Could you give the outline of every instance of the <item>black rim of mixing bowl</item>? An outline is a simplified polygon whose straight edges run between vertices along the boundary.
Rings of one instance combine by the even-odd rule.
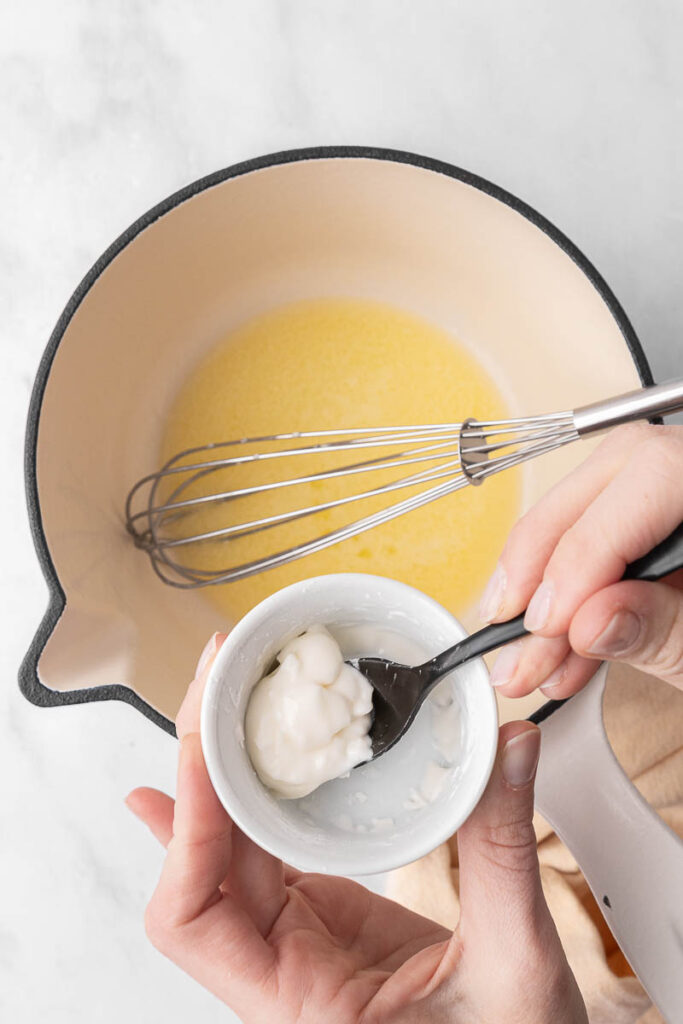
[[[51,558],[42,522],[37,479],[37,443],[41,406],[51,367],[62,338],[76,310],[107,266],[140,233],[162,216],[199,193],[231,178],[276,165],[312,160],[336,158],[370,159],[407,164],[452,178],[474,187],[516,211],[542,231],[562,249],[583,272],[603,300],[620,330],[644,386],[653,383],[650,367],[638,338],[621,305],[605,281],[585,255],[552,223],[522,200],[480,176],[445,162],[404,151],[358,146],[339,146],[295,149],[262,156],[224,168],[185,186],[149,210],[122,233],[98,259],[71,296],[52,333],[39,366],[29,407],[25,447],[25,475],[29,518],[37,556],[49,590],[49,604],[20,668],[19,681],[22,692],[33,703],[42,706],[59,706],[93,701],[118,700],[131,704],[168,733],[175,734],[174,723],[156,710],[127,685],[108,685],[70,691],[55,691],[42,684],[38,676],[38,661],[66,605],[66,598]],[[539,722],[563,703],[550,701],[531,717]]]

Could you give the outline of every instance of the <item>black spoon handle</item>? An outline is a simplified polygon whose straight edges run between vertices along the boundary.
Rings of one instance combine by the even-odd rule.
[[[654,581],[683,568],[683,523],[681,523],[669,536],[644,556],[626,566],[623,579],[630,579],[648,581]]]
[[[427,692],[442,677],[460,665],[528,634],[523,624],[525,612],[510,620],[490,625],[464,639],[422,666],[421,670]],[[648,554],[628,565],[622,578],[634,580],[655,581],[683,567],[683,522],[671,534]]]

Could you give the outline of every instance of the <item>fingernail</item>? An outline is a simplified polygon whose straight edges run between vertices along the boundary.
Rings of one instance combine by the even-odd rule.
[[[517,642],[509,645],[500,653],[492,669],[490,676],[490,682],[493,687],[500,687],[510,682],[513,678],[520,660],[521,652],[521,645]]]
[[[554,595],[554,588],[551,582],[543,582],[539,586],[532,597],[527,608],[524,620],[524,625],[527,630],[534,631],[543,628],[548,621],[550,614],[551,606]]]
[[[199,659],[195,672],[195,678],[199,677],[210,661],[216,653],[219,634],[216,632],[211,637],[204,648]]]
[[[568,663],[565,661],[549,675],[543,684],[539,688],[545,695],[550,696],[561,687],[565,680],[568,669]]]
[[[503,776],[507,784],[514,788],[520,788],[528,784],[532,779],[536,770],[540,752],[540,731],[537,727],[517,735],[506,743],[503,750],[501,763]]]
[[[588,649],[588,653],[600,656],[614,656],[629,650],[637,641],[642,629],[642,621],[636,614],[628,610],[620,610],[613,617],[607,626],[593,641]]]
[[[499,562],[497,566],[488,582],[485,589],[480,602],[479,611],[480,618],[484,622],[489,622],[493,620],[502,606],[507,579],[505,569]]]

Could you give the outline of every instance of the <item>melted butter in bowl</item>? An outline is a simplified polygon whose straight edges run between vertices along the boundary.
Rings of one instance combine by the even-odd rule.
[[[445,330],[413,314],[381,303],[354,299],[320,299],[290,304],[252,319],[225,336],[190,375],[173,404],[163,438],[162,459],[196,445],[290,431],[458,422],[471,415],[483,419],[510,415],[499,387],[472,351]],[[233,623],[268,595],[289,584],[316,575],[339,572],[362,572],[387,576],[420,588],[461,618],[478,597],[520,509],[520,478],[517,470],[489,479],[484,487],[470,487],[306,558],[238,582],[206,588],[204,595]],[[406,488],[387,497],[364,500],[230,542],[175,549],[181,558],[200,559],[200,567],[212,571],[271,553],[332,530],[414,492]],[[207,532],[230,524],[343,497],[359,487],[357,478],[307,482],[297,487],[201,509],[192,517],[191,532]],[[283,459],[232,468],[229,476],[199,481],[193,495],[266,483],[283,472]],[[306,473],[330,468],[329,456],[305,456]],[[374,486],[388,481],[376,472],[363,475]]]

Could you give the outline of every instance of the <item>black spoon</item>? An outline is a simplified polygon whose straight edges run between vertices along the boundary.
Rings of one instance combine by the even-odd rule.
[[[412,723],[426,697],[444,676],[470,660],[481,656],[527,634],[523,624],[525,612],[508,621],[490,625],[460,641],[455,645],[424,664],[412,667],[379,658],[365,657],[350,659],[348,663],[361,672],[373,686],[373,720],[370,732],[373,754],[373,760],[391,748],[403,735]],[[659,579],[683,567],[683,522],[671,534],[648,554],[627,566],[623,579],[630,579],[651,581]]]

